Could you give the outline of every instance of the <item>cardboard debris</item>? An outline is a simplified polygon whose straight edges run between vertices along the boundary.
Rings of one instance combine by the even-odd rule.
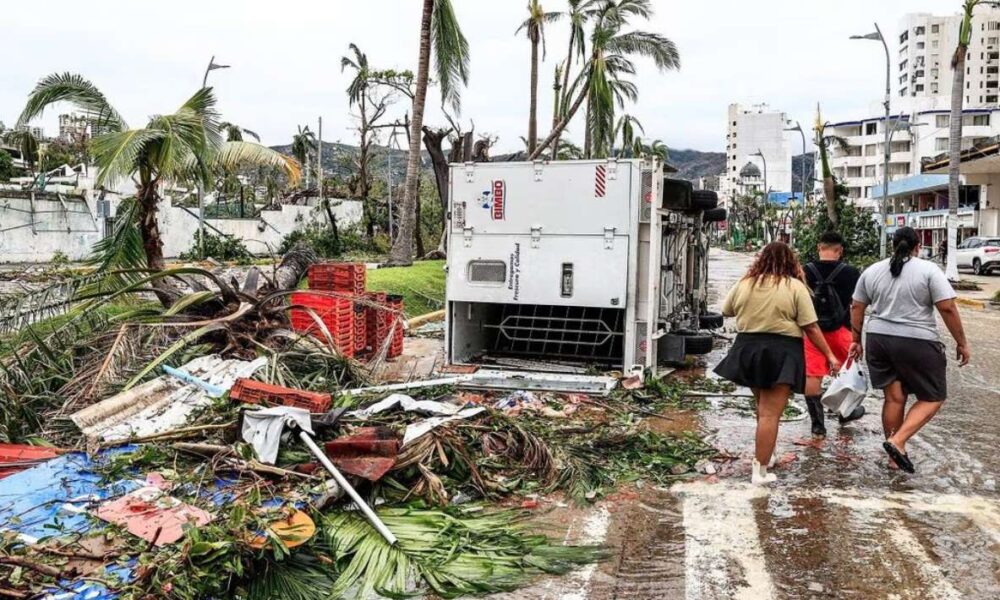
[[[348,413],[349,416],[360,419],[366,419],[372,415],[381,413],[398,407],[407,412],[415,412],[437,416],[449,416],[457,414],[462,409],[462,405],[429,400],[416,400],[406,394],[392,394],[386,398],[364,409],[356,410]]]

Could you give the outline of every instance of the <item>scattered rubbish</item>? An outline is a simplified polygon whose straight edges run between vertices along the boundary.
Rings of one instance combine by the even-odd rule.
[[[186,526],[202,526],[212,521],[213,516],[206,511],[184,503],[168,495],[160,487],[147,486],[138,489],[117,499],[107,501],[99,506],[93,514],[99,518],[108,522],[125,527],[130,533],[152,544],[159,546],[175,543],[184,536]]]
[[[243,440],[251,444],[259,460],[265,464],[274,464],[277,458],[282,435],[285,425],[291,422],[307,433],[312,433],[310,416],[307,410],[295,407],[280,406],[245,412],[243,416],[242,436]]]
[[[225,390],[185,371],[171,367],[168,364],[161,367],[165,373],[174,377],[182,381],[193,385],[202,389],[214,398],[218,398],[224,395]]]
[[[622,389],[631,390],[639,389],[643,387],[643,379],[641,375],[635,374],[621,380]]]
[[[54,448],[17,444],[0,444],[0,480],[15,473],[36,465],[60,455],[62,451]]]
[[[436,321],[423,324],[416,328],[410,330],[410,335],[418,337],[425,337],[438,338],[443,336],[445,331],[445,323],[442,321]]]
[[[200,387],[180,380],[170,375],[163,375],[73,413],[70,418],[85,436],[103,441],[116,441],[155,434],[182,426],[196,409],[208,406],[214,399]],[[248,377],[267,364],[267,359],[262,358],[249,362],[210,355],[193,359],[182,368],[185,372],[223,390],[229,390],[238,378]]]
[[[484,412],[486,409],[482,407],[474,407],[461,410],[452,416],[442,416],[429,418],[407,426],[404,435],[402,444],[404,447],[434,429],[450,422],[469,418]]]
[[[310,516],[301,510],[294,510],[288,516],[272,521],[268,526],[266,532],[252,537],[247,543],[253,548],[262,549],[267,545],[269,536],[278,539],[288,548],[295,548],[310,540],[316,533],[316,524]]]
[[[352,417],[360,419],[366,419],[375,414],[381,413],[398,407],[407,412],[415,412],[438,416],[446,416],[455,415],[462,409],[462,405],[429,400],[416,400],[408,395],[400,394],[392,394],[386,398],[366,408],[348,413]]]
[[[348,395],[375,394],[388,392],[412,390],[432,387],[456,385],[465,380],[461,376],[451,377],[425,380],[392,384],[380,385],[349,389],[342,392]]]
[[[327,393],[309,392],[266,383],[246,378],[240,378],[234,383],[229,398],[250,404],[291,406],[305,409],[311,413],[325,413],[332,402],[331,394]]]
[[[547,391],[563,393],[575,393],[607,396],[618,382],[613,377],[601,376],[592,376],[552,373],[537,373],[521,371],[509,371],[482,369],[463,378],[458,384],[459,388],[508,390],[513,391]]]
[[[564,363],[552,361],[546,361],[522,359],[507,357],[488,357],[488,362],[497,366],[527,371],[539,371],[549,373],[585,374],[588,369],[569,363]]]
[[[269,457],[273,447],[273,453],[276,458],[282,429],[287,425],[298,429],[298,437],[354,502],[372,525],[391,546],[396,544],[396,538],[340,472],[310,436],[312,432],[308,412],[292,407],[276,407],[250,412],[244,414],[244,439],[247,439],[246,419],[252,417],[255,422],[254,431],[262,431],[263,435],[255,433],[250,436],[258,441],[254,445],[263,462],[268,462],[261,453],[259,448],[263,448]]]
[[[383,427],[360,428],[350,435],[340,437],[324,443],[326,454],[335,465],[344,472],[372,481],[378,481],[393,467],[400,450],[400,442],[391,429]]]

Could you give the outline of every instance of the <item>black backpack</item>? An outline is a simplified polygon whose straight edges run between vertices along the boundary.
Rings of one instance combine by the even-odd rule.
[[[808,263],[806,267],[813,275],[816,281],[816,286],[813,292],[813,302],[818,318],[818,324],[821,330],[826,332],[835,331],[844,326],[849,310],[843,303],[834,285],[836,278],[845,267],[845,263],[840,262],[825,280],[813,263]]]

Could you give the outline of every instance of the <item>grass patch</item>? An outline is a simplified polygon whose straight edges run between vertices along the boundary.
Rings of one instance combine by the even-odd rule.
[[[367,287],[369,291],[380,291],[403,296],[406,316],[410,318],[443,308],[445,296],[445,276],[443,259],[433,261],[421,261],[407,267],[395,267],[370,270],[367,275]]]

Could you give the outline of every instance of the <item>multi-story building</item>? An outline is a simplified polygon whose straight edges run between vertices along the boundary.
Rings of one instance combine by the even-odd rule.
[[[903,17],[899,23],[898,44],[895,61],[898,68],[896,88],[904,112],[945,108],[949,104],[952,85],[951,57],[957,46],[961,15],[939,16],[923,13],[912,13]],[[1000,99],[1000,10],[984,3],[975,10],[972,26],[972,35],[966,62],[965,105],[969,107],[996,105]]]
[[[875,208],[874,198],[879,196],[884,177],[885,117],[871,117],[865,119],[835,123],[827,126],[826,133],[839,141],[829,143],[830,165],[836,177],[848,190],[848,196],[863,206]],[[948,151],[950,119],[949,110],[922,110],[912,114],[893,116],[888,122],[890,134],[889,182],[920,173],[922,161]],[[962,148],[966,149],[1000,134],[1000,108],[973,108],[963,111]]]
[[[59,140],[71,144],[77,144],[85,142],[88,137],[88,131],[89,121],[85,116],[73,113],[59,115],[58,119],[59,131]]]
[[[744,107],[738,104],[730,104],[728,111],[726,146],[726,170],[719,188],[728,194],[741,194],[753,189],[762,189],[765,185],[768,190],[784,192],[791,191],[792,182],[790,146],[784,131],[789,121],[785,113],[771,109],[765,104]],[[753,178],[752,183],[740,175],[748,164],[753,164],[760,173],[759,178]]]

